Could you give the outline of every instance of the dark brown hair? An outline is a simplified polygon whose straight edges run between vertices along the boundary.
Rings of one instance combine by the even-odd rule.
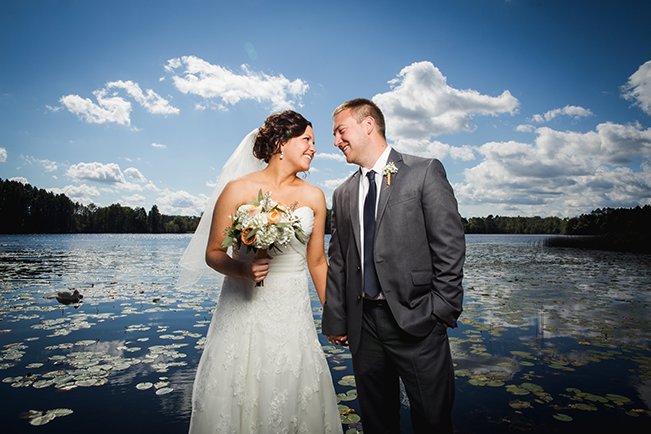
[[[351,116],[359,123],[369,116],[373,118],[379,134],[386,140],[386,135],[385,131],[386,129],[384,115],[378,106],[370,100],[362,98],[358,98],[346,102],[340,105],[334,112],[332,118],[336,117],[338,114],[347,109],[351,109]]]
[[[302,135],[306,130],[308,126],[312,126],[311,122],[307,120],[299,113],[290,110],[286,110],[280,113],[270,115],[265,121],[264,126],[260,128],[253,149],[253,155],[267,164],[273,155],[279,153],[282,145],[292,138]]]

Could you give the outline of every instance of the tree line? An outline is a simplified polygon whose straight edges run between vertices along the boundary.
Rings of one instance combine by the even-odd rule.
[[[626,208],[604,208],[594,210],[590,213],[571,218],[547,217],[503,217],[499,216],[475,217],[462,220],[465,232],[469,234],[538,234],[561,235],[596,235],[638,233],[651,233],[651,206],[645,205],[644,207]]]
[[[87,206],[71,200],[63,194],[57,194],[14,181],[0,179],[0,233],[13,234],[58,233],[62,234],[81,233],[181,233],[194,232],[199,222],[199,217],[189,216],[172,216],[161,214],[155,204],[148,213],[143,207],[132,208],[118,204],[102,207],[92,204]]]
[[[56,194],[18,182],[0,179],[0,233],[13,234],[40,233],[193,233],[201,217],[191,216],[174,216],[161,214],[155,204],[148,213],[143,207],[132,208],[118,204],[102,207],[92,204],[87,206],[71,200],[63,194]],[[534,234],[569,235],[648,234],[651,220],[651,205],[645,207],[596,209],[590,213],[570,218],[548,217],[512,217],[496,216],[461,218],[466,234]],[[331,210],[327,210],[326,221],[326,233],[331,233]]]

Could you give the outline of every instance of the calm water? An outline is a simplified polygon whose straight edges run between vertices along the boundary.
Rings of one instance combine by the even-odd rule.
[[[177,262],[189,240],[187,235],[49,235],[41,236],[0,236],[0,384],[2,432],[98,432],[180,433],[188,431],[192,383],[221,279],[212,275],[206,276],[194,291],[176,292]],[[453,416],[458,433],[548,432],[649,432],[651,424],[651,256],[541,247],[541,236],[478,236],[467,236],[466,293],[460,327],[449,332],[457,371],[457,392]],[[349,352],[331,346],[322,338],[341,404],[357,410]],[[84,296],[81,305],[64,305],[48,297],[68,289],[78,289]],[[315,326],[320,327],[320,305],[313,291]],[[360,428],[354,415],[344,423],[346,429]]]

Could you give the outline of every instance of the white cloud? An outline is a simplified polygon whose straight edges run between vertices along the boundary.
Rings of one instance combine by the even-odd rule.
[[[125,196],[123,201],[125,206],[128,206],[133,208],[138,207],[142,207],[145,202],[146,198],[144,196],[137,194],[135,194],[131,196]]]
[[[6,162],[7,157],[7,153],[6,148],[0,148],[0,162]]]
[[[143,188],[140,185],[127,182],[118,164],[114,163],[105,164],[95,162],[91,163],[81,163],[70,166],[66,173],[67,176],[78,182],[85,181],[95,182],[109,185],[114,188],[129,191],[142,191]],[[136,168],[130,168],[125,171],[130,177],[134,178],[140,182],[146,182],[146,180]]]
[[[104,164],[95,162],[93,163],[81,163],[71,166],[66,173],[66,175],[78,181],[90,181],[108,184],[124,184],[126,181],[118,164],[114,163]]]
[[[525,124],[521,124],[516,127],[515,130],[519,132],[533,132],[535,131],[535,127],[533,125]],[[539,115],[534,115],[537,116]]]
[[[28,180],[24,177],[13,177],[8,179],[9,181],[13,181],[21,183],[25,185],[29,184]]]
[[[470,161],[475,159],[475,152],[474,148],[466,145],[459,147],[450,147],[450,156],[455,159],[460,159],[463,161]]]
[[[136,182],[141,183],[147,182],[147,180],[141,173],[138,169],[131,167],[126,169],[125,169],[123,173],[131,178]]]
[[[99,191],[95,187],[89,186],[85,184],[82,184],[77,186],[71,185],[66,186],[61,189],[57,188],[47,189],[51,192],[55,194],[63,194],[73,201],[77,201],[88,204],[94,201],[93,200],[92,197],[96,197],[100,195]]]
[[[70,111],[86,122],[102,124],[108,122],[113,122],[123,125],[130,125],[130,114],[132,110],[131,102],[120,96],[115,91],[108,97],[109,89],[124,89],[128,95],[134,99],[149,112],[155,114],[179,114],[179,109],[172,106],[163,98],[150,89],[145,92],[135,83],[131,81],[120,81],[106,83],[106,87],[92,92],[97,100],[97,105],[90,99],[71,94],[60,98],[60,102]]]
[[[340,162],[346,162],[346,158],[343,154],[331,153],[317,153],[316,156],[317,159],[332,160]]]
[[[651,169],[648,162],[651,157],[651,129],[643,130],[640,125],[621,125],[608,122],[598,125],[595,131],[583,133],[557,131],[544,127],[536,130],[537,136],[533,143],[522,143],[514,141],[485,143],[477,151],[484,156],[484,161],[478,165],[464,171],[465,183],[455,185],[455,191],[461,205],[467,206],[486,204],[502,207],[509,207],[526,215],[542,212],[549,215],[549,206],[554,203],[563,215],[575,215],[598,207],[613,206],[617,207],[642,205],[651,202]],[[641,171],[635,172],[624,166],[637,157],[642,157]]]
[[[437,141],[424,139],[423,140],[407,139],[399,139],[392,145],[395,149],[401,152],[428,158],[436,158],[441,160],[448,156],[448,155],[455,159],[461,159],[464,161],[469,161],[475,159],[475,155],[472,147],[465,145],[461,147],[455,147],[448,144]]]
[[[71,112],[76,115],[81,119],[89,123],[97,123],[102,124],[108,122],[114,122],[123,125],[130,125],[130,121],[131,103],[119,97],[106,97],[107,92],[104,88],[93,92],[99,104],[94,103],[88,98],[83,98],[77,95],[69,95],[61,97],[60,102]]]
[[[165,67],[168,72],[175,72],[176,68],[186,67],[181,75],[172,76],[174,83],[178,90],[186,94],[190,93],[207,99],[220,98],[222,102],[215,107],[226,110],[226,105],[232,105],[242,100],[250,99],[260,102],[271,102],[273,111],[294,107],[295,103],[300,105],[300,97],[310,88],[306,83],[299,79],[291,81],[282,75],[276,76],[270,76],[260,72],[252,72],[246,64],[241,66],[243,74],[239,75],[219,65],[214,65],[194,56],[185,56],[179,59],[170,59]],[[199,104],[198,108],[204,109],[206,104]]]
[[[442,159],[449,155],[451,146],[448,144],[442,143],[438,141],[430,141],[426,139],[419,140],[413,139],[398,139],[393,145],[398,151],[419,156]]]
[[[124,81],[120,80],[115,82],[110,82],[107,84],[107,88],[118,88],[126,90],[128,94],[132,97],[149,112],[153,114],[179,114],[179,109],[170,105],[168,101],[163,98],[150,89],[147,90],[145,95],[138,84],[129,81]]]
[[[144,188],[148,190],[154,191],[157,192],[161,190],[154,184],[150,181]]]
[[[195,196],[183,190],[176,191],[164,190],[157,200],[157,204],[161,212],[161,213],[171,215],[198,215],[205,210],[204,208],[209,198],[205,195],[201,194]]]
[[[50,172],[58,170],[58,163],[45,159],[39,159],[32,156],[25,156],[21,155],[20,157],[22,158],[30,164],[37,164],[42,165],[46,172]]]
[[[335,189],[340,185],[354,173],[354,171],[351,171],[348,175],[342,178],[329,180],[326,180],[323,184],[324,187],[334,190]]]
[[[578,119],[582,117],[588,117],[594,114],[588,109],[577,106],[566,105],[568,106],[548,111],[541,115],[536,113],[532,118],[534,122],[540,123],[551,120],[559,116],[569,116]]]
[[[182,66],[182,63],[180,58],[175,58],[177,59],[170,59],[165,67],[164,67],[166,71],[173,73],[174,69],[178,68]]]
[[[392,88],[390,92],[376,95],[373,100],[384,112],[387,122],[387,138],[394,140],[405,139],[424,140],[436,135],[474,129],[472,115],[497,115],[503,113],[514,113],[519,105],[519,101],[506,90],[498,97],[483,95],[475,90],[458,90],[447,85],[446,78],[431,62],[419,62],[406,67],[399,73],[397,78],[390,81]]]
[[[630,76],[626,85],[622,86],[623,97],[627,100],[634,101],[634,105],[639,106],[646,114],[651,116],[651,61],[648,61],[641,66],[634,74]]]
[[[164,149],[168,147],[167,146],[163,144],[152,143],[152,147]]]

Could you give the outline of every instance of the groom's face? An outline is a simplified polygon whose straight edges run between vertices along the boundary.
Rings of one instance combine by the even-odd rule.
[[[362,161],[363,147],[366,137],[362,123],[358,123],[351,115],[351,109],[346,109],[335,116],[333,120],[333,125],[334,145],[340,149],[349,164],[357,164],[361,165]]]

